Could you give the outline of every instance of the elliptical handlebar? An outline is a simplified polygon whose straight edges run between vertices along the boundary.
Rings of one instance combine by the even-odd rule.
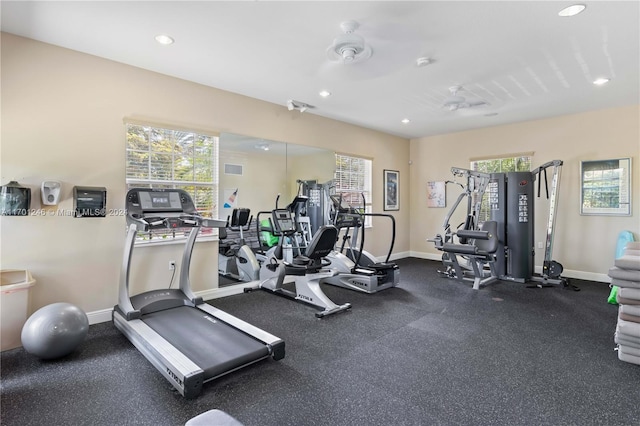
[[[392,223],[392,235],[391,242],[388,253],[385,260],[385,263],[389,263],[390,258],[394,247],[396,235],[396,223],[395,218],[392,214],[374,213],[361,213],[362,216],[383,217],[389,218]]]

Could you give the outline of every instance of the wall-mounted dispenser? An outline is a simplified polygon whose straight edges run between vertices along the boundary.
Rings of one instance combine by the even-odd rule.
[[[41,199],[43,205],[57,205],[59,201],[62,186],[60,181],[43,181],[41,187]]]
[[[31,188],[23,187],[16,181],[12,181],[7,184],[0,187],[0,214],[7,216],[25,216],[29,215],[31,196]]]
[[[74,216],[79,218],[82,217],[106,217],[106,200],[107,192],[105,187],[92,187],[74,186],[73,190],[74,206]]]

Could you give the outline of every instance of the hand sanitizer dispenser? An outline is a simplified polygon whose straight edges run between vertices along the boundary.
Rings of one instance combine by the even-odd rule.
[[[62,184],[58,181],[43,181],[41,188],[41,196],[43,205],[57,205],[59,201]]]

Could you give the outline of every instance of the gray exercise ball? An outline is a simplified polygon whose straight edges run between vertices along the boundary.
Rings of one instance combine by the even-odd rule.
[[[21,335],[22,345],[26,351],[42,359],[52,359],[62,357],[71,353],[82,343],[88,333],[89,325],[87,315],[78,307],[69,303],[55,303],[42,307],[30,316],[23,327]]]

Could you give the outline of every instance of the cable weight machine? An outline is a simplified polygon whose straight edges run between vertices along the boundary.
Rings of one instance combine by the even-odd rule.
[[[448,268],[439,272],[445,276],[462,280],[467,279],[464,274],[474,275],[474,288],[497,279],[522,283],[535,282],[537,287],[559,285],[577,290],[576,286],[570,286],[567,279],[561,276],[564,267],[552,258],[553,242],[557,212],[562,161],[555,160],[546,163],[532,171],[499,173],[485,173],[453,167],[451,170],[454,176],[466,178],[466,186],[452,180],[446,183],[456,183],[464,189],[445,218],[444,227],[444,236],[438,235],[429,241],[434,242],[437,249],[443,251],[443,264]],[[534,184],[537,179],[537,197],[541,197],[541,189],[543,180],[546,197],[550,200],[544,251],[545,255],[540,276],[534,275],[535,242],[534,237]],[[478,239],[466,235],[481,237],[474,231],[482,231],[479,216],[483,196],[486,190],[488,195],[489,221],[496,222],[497,250],[478,256],[471,255],[479,249],[470,247],[478,244]],[[452,230],[449,221],[464,198],[467,198],[467,215],[465,221],[456,230]],[[459,257],[469,262],[481,260],[484,267],[465,271],[460,266]],[[550,191],[547,171],[551,167],[553,171]],[[494,235],[482,234],[481,239],[492,239]]]

